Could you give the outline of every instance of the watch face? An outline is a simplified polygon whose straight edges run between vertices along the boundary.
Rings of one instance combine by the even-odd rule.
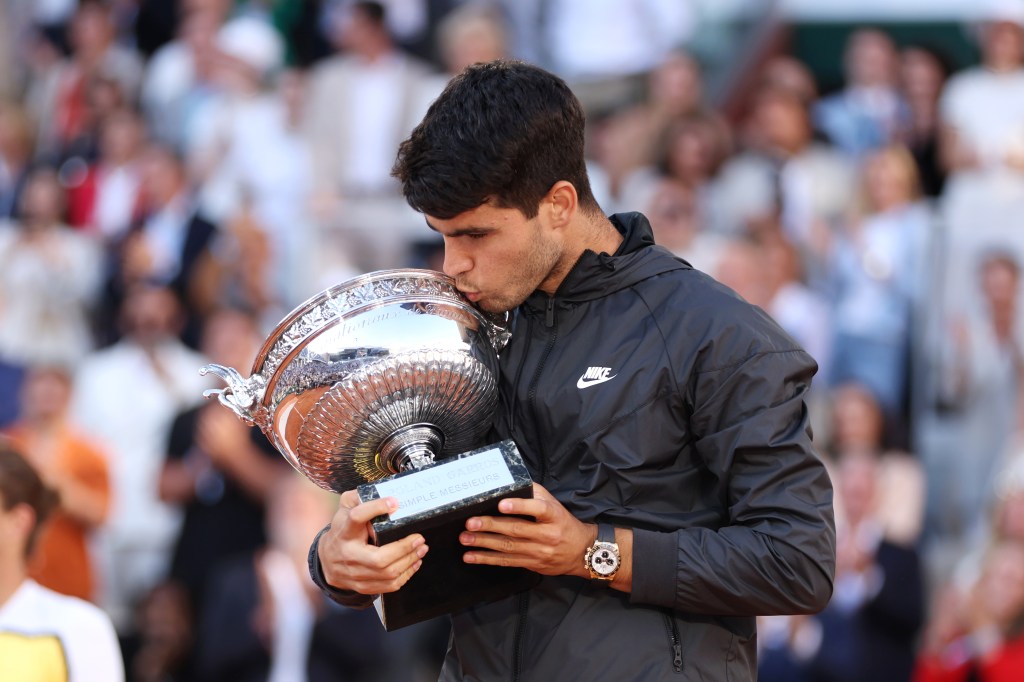
[[[595,548],[590,557],[590,565],[593,572],[600,576],[609,576],[614,574],[618,568],[619,562],[619,556],[613,545],[606,543],[597,543]]]

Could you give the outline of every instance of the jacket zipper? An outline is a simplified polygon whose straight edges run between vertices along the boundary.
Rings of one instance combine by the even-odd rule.
[[[683,665],[681,646],[677,624],[669,613],[665,613],[664,617],[673,654],[673,668],[676,673],[681,673]]]
[[[555,297],[549,297],[547,304],[545,318],[545,326],[550,330],[548,340],[529,388],[527,401],[532,412],[536,412],[536,401],[537,385],[544,368],[558,336],[555,315]],[[546,477],[546,461],[542,456],[539,461],[540,473],[540,482],[544,481]]]
[[[517,394],[519,384],[525,362],[521,361],[517,365],[514,379],[511,388],[510,393],[513,399],[508,401],[506,408],[509,421],[510,434],[514,439],[516,430],[516,410],[514,406],[514,399]],[[518,317],[517,324],[527,324],[527,329],[524,335],[526,339],[526,347],[521,355],[524,359],[528,356],[532,338],[532,321],[528,315],[523,314]]]
[[[519,617],[514,636],[514,658],[512,664],[512,682],[518,682],[521,672],[524,637],[528,611],[529,590],[521,594],[519,598]],[[557,331],[554,327],[554,297],[548,299],[545,317],[545,326],[552,330],[536,371],[532,379],[528,394],[528,403],[533,410],[536,396],[536,386],[557,337]],[[542,456],[539,463],[542,482],[546,473],[546,464]],[[533,338],[531,333],[527,338]]]
[[[515,630],[512,669],[512,682],[518,682],[520,677],[524,642],[524,635],[528,609],[529,591],[527,590],[519,595],[518,603],[519,609],[517,626]]]

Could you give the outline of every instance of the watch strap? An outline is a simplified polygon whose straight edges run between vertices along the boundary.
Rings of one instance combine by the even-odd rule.
[[[606,587],[612,580],[614,576],[600,576],[594,573],[590,564],[591,556],[597,547],[597,543],[605,543],[614,545],[617,549],[614,527],[608,523],[599,523],[597,536],[594,545],[588,549],[585,558],[586,566],[591,575],[590,582],[595,585]]]

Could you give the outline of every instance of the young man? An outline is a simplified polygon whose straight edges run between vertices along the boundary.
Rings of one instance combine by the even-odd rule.
[[[823,608],[831,595],[835,554],[832,490],[824,468],[812,449],[804,399],[816,367],[814,361],[758,309],[653,243],[649,223],[640,213],[604,216],[591,193],[584,165],[584,117],[579,103],[562,80],[536,67],[507,60],[472,66],[454,79],[400,149],[395,169],[408,201],[445,240],[444,268],[470,300],[486,311],[513,311],[513,338],[501,354],[500,401],[494,436],[515,440],[536,482],[534,499],[504,499],[500,512],[531,518],[471,517],[462,536],[466,562],[525,567],[544,576],[536,588],[453,615],[452,643],[440,678],[447,680],[663,679],[746,680],[755,679],[755,614],[810,613]],[[340,510],[311,547],[311,570],[317,582],[339,603],[366,607],[377,593],[398,590],[430,555],[418,533],[379,548],[368,543],[368,520],[397,508],[394,499],[361,504],[353,491],[342,494]]]
[[[56,494],[45,486],[36,472],[21,455],[12,449],[7,440],[0,438],[0,680],[99,680],[118,682],[125,677],[121,653],[116,635],[109,617],[94,605],[78,598],[59,594],[41,586],[27,577],[27,559],[41,527],[58,503]]]

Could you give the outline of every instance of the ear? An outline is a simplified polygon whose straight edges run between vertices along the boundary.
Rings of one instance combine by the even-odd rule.
[[[542,210],[546,210],[549,223],[552,227],[560,228],[569,224],[575,216],[578,209],[578,196],[574,186],[570,182],[562,180],[555,183],[541,202]]]
[[[7,528],[13,528],[14,538],[14,543],[20,548],[20,552],[23,554],[36,523],[36,515],[33,509],[27,504],[23,503],[15,504],[9,512],[6,512],[13,521],[13,525]]]

